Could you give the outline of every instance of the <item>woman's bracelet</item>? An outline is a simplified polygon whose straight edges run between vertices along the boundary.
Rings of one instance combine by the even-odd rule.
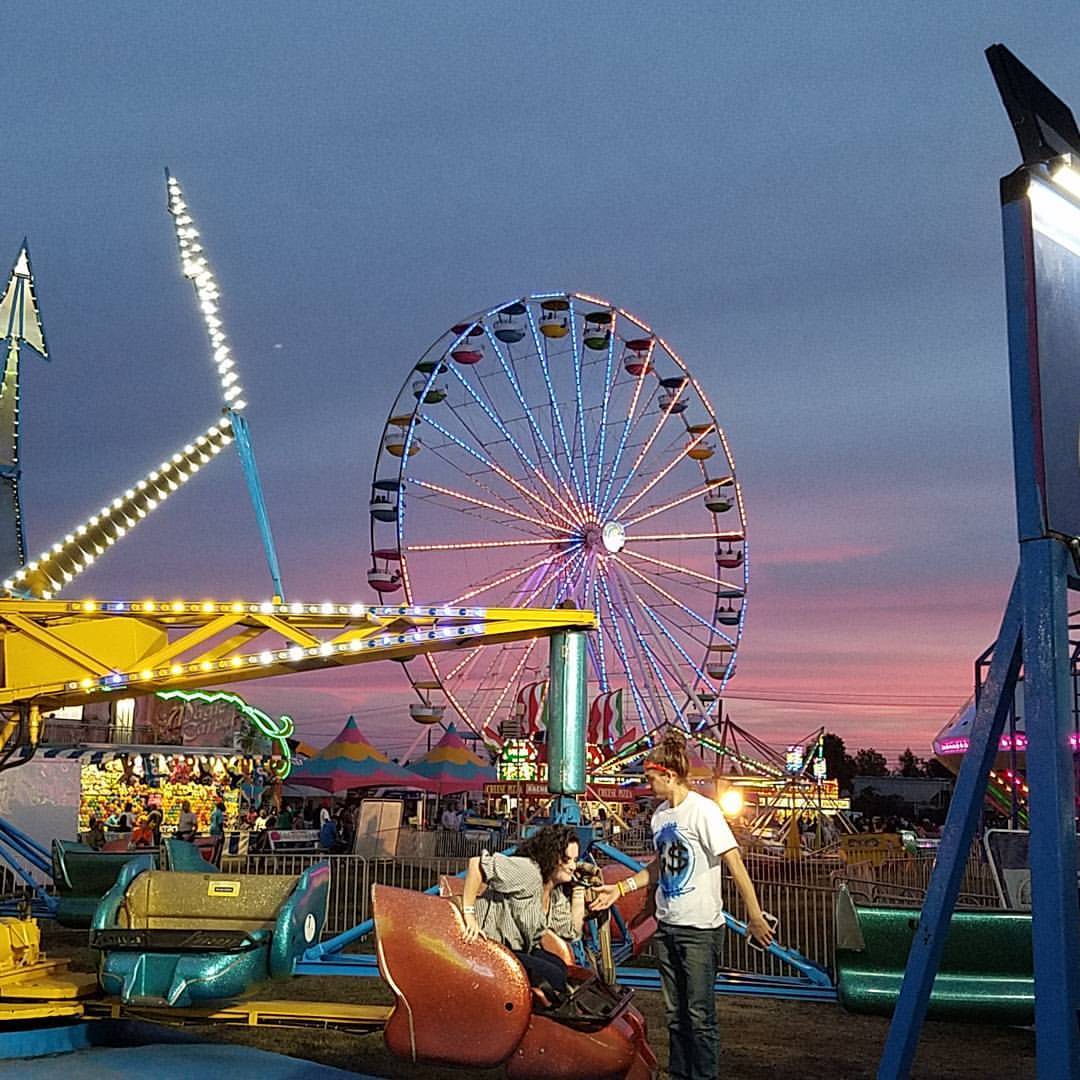
[[[463,907],[463,914],[475,914],[476,909],[474,905],[468,905]]]
[[[622,879],[617,883],[620,897],[639,888],[638,882],[634,876]]]

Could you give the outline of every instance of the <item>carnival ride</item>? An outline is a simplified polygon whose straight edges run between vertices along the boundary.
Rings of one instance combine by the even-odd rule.
[[[560,638],[596,625],[591,611],[439,605],[286,602],[247,427],[239,412],[246,406],[219,316],[217,289],[177,181],[167,174],[168,196],[185,274],[195,286],[221,383],[225,417],[24,567],[16,469],[6,477],[19,544],[4,584],[2,627],[4,674],[0,703],[4,717],[1,765],[10,769],[34,754],[43,734],[43,714],[50,709],[123,695],[194,691],[212,684],[447,651],[555,634]],[[303,951],[316,945],[325,915],[327,868],[316,866],[297,879],[225,877],[203,872],[198,864],[181,871],[155,870],[152,857],[138,856],[126,861],[94,913],[92,944],[102,956],[97,984],[121,1000],[96,1011],[81,1004],[96,989],[84,976],[56,980],[55,968],[38,964],[36,951],[23,946],[37,925],[25,915],[2,921],[9,947],[0,959],[16,972],[0,992],[18,983],[5,1014],[23,1021],[121,1014],[122,1009],[168,1006],[170,1013],[247,993],[261,978],[293,974]],[[233,440],[237,443],[263,540],[274,590],[271,601],[57,600],[56,595]],[[13,438],[17,435],[18,361],[22,343],[45,352],[28,256],[24,247],[0,305],[10,339],[4,401]],[[348,1027],[371,1023],[371,1013],[342,1007],[318,1010],[297,1006],[289,1014],[304,1021]],[[53,871],[43,851],[15,829],[4,827],[4,843],[36,871]],[[72,1045],[42,1029],[34,1052],[52,1052]],[[247,1020],[269,1016],[266,1009],[247,1009]],[[626,1040],[613,1035],[612,1054]]]
[[[95,911],[90,933],[90,947],[99,953],[98,981],[104,994],[118,996],[123,1004],[186,1007],[242,997],[263,981],[290,977],[304,950],[320,938],[328,904],[329,866],[322,862],[298,875],[250,875],[214,872],[156,870],[138,857],[129,861]]]
[[[372,564],[367,581],[381,600],[399,592],[407,604],[432,590],[455,589],[451,603],[558,607],[568,604],[597,612],[597,630],[589,636],[590,697],[611,741],[675,724],[692,731],[717,722],[719,696],[732,675],[743,628],[748,577],[745,510],[728,441],[703,388],[680,356],[649,324],[607,300],[580,292],[526,295],[464,317],[439,336],[414,365],[392,404],[375,461],[370,506]],[[545,698],[544,662],[533,641],[520,641],[457,658],[426,656],[405,668],[417,696],[413,719],[437,722],[447,709],[494,746],[506,732],[538,728]]]
[[[704,393],[679,357],[649,326],[606,301],[578,293],[534,294],[458,322],[425,353],[396,400],[380,444],[370,503],[375,604],[286,602],[246,422],[244,398],[219,315],[219,295],[178,183],[168,176],[168,194],[185,276],[194,284],[222,389],[224,417],[24,567],[17,449],[18,356],[23,343],[47,356],[25,246],[0,305],[9,341],[0,417],[16,451],[3,474],[16,541],[0,607],[4,666],[0,768],[40,742],[44,710],[125,695],[182,690],[382,659],[404,661],[417,696],[413,719],[438,723],[448,707],[489,742],[499,742],[502,719],[519,703],[528,721],[546,702],[552,819],[577,825],[584,852],[611,863],[604,876],[633,872],[639,864],[580,825],[590,684],[605,716],[624,691],[628,720],[641,729],[612,757],[613,768],[646,751],[651,735],[672,723],[709,739],[742,634],[747,580],[744,508],[726,439]],[[460,1041],[461,1009],[482,961],[505,975],[486,982],[473,1029],[501,1042],[490,1061],[513,1061],[511,1075],[649,1077],[655,1068],[642,1024],[619,992],[583,1040],[577,1020],[533,1013],[521,968],[495,945],[470,959],[449,899],[377,890],[375,918],[320,942],[325,871],[317,867],[306,881],[252,883],[191,868],[159,871],[137,858],[126,863],[93,917],[103,988],[119,996],[98,998],[98,981],[43,969],[30,918],[0,920],[0,1015],[25,1021],[142,1015],[226,1023],[294,1022],[355,1030],[385,1022],[389,1045],[413,1060],[442,1060],[448,1031]],[[231,442],[237,443],[264,544],[274,595],[263,601],[62,600],[55,596]],[[267,974],[375,975],[381,970],[399,999],[395,1009],[230,1001]],[[609,967],[622,986],[658,987],[656,971],[624,964],[641,950],[649,930],[639,895],[615,905]],[[768,950],[799,973],[787,980],[763,977],[745,990],[835,1001],[829,974],[776,942]],[[411,987],[418,923],[435,928],[425,955],[446,963],[446,978]],[[445,605],[422,604],[420,589],[446,586],[460,575],[460,592]],[[189,987],[204,976],[221,979],[198,1009]],[[534,649],[540,636],[552,637],[550,674]],[[376,955],[344,951],[374,932]],[[33,865],[41,853],[6,834],[9,843]],[[745,936],[746,926],[727,914],[728,928]]]

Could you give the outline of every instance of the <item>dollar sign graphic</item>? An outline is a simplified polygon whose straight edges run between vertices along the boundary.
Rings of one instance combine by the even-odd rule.
[[[677,880],[685,873],[689,866],[690,853],[687,847],[680,843],[677,842],[670,844],[665,854],[665,859],[667,875]]]

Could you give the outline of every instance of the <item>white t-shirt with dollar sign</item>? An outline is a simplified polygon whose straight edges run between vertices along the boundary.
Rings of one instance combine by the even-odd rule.
[[[721,885],[723,854],[737,847],[737,843],[719,805],[691,790],[677,807],[663,801],[653,814],[651,824],[659,871],[659,881],[656,893],[657,920],[670,925],[715,929],[724,923]]]

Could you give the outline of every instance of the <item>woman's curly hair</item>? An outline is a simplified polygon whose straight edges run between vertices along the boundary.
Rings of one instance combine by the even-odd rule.
[[[543,881],[549,881],[557,868],[565,858],[568,846],[572,843],[579,844],[579,839],[573,827],[562,825],[544,827],[518,845],[514,855],[528,858],[538,864]]]

